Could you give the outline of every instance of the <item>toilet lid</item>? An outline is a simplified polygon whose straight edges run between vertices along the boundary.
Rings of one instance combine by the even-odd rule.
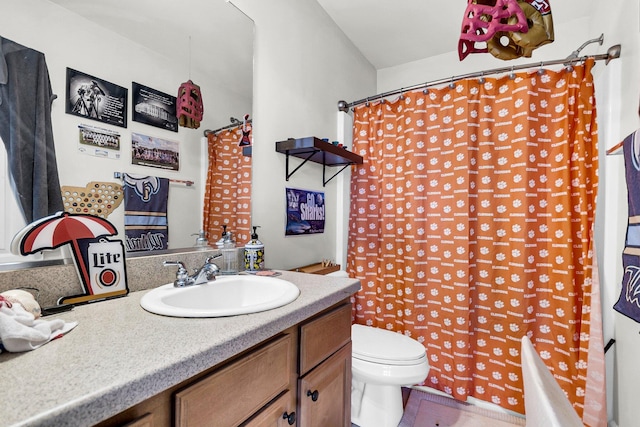
[[[421,363],[426,360],[426,351],[423,345],[411,338],[401,334],[394,332],[377,328],[354,324],[352,327],[352,353],[353,357],[359,359],[375,363],[381,363],[395,365],[412,365]]]

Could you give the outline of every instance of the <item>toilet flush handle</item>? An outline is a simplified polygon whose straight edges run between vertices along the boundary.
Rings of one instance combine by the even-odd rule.
[[[314,401],[314,402],[318,400],[319,394],[318,390],[314,390],[312,393],[309,389],[307,392],[307,396],[310,397],[311,397],[312,401]]]

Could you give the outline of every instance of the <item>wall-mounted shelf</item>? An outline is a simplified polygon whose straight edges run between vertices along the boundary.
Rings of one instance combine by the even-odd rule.
[[[323,165],[323,186],[324,186],[347,167],[354,164],[363,164],[363,158],[357,154],[314,137],[307,137],[305,138],[295,139],[291,138],[284,141],[280,141],[276,142],[276,151],[286,155],[286,180],[288,181],[293,174],[308,161]],[[289,156],[297,157],[305,160],[300,164],[293,171],[289,172]],[[327,166],[343,166],[341,169],[329,178],[325,179]]]

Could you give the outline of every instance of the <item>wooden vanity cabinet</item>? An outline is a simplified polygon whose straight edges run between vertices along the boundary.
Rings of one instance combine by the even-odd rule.
[[[277,405],[282,408],[281,418],[285,410],[293,414],[296,409],[297,354],[298,350],[297,327],[293,327],[258,345],[249,350],[182,383],[158,394],[97,425],[97,427],[113,427],[117,426],[138,427],[196,427],[201,426],[214,427],[238,426],[244,423],[253,426],[284,426],[288,424],[247,423],[251,417],[269,410],[280,410]]]
[[[98,427],[128,426],[133,427],[224,427],[228,426],[257,427],[317,426],[350,427],[351,351],[351,304],[345,301],[291,328],[237,356],[147,400],[99,424]]]
[[[328,426],[351,426],[350,416],[351,402],[351,305],[346,303],[305,323],[300,326],[300,347],[298,393],[298,407],[299,427]]]

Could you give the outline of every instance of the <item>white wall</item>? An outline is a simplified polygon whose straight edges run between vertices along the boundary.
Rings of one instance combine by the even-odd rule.
[[[61,185],[84,187],[90,181],[118,182],[114,177],[114,171],[156,175],[169,178],[195,181],[194,187],[172,184],[169,193],[169,243],[172,248],[192,246],[196,239],[190,235],[201,229],[201,196],[204,183],[201,177],[202,160],[200,151],[204,129],[211,129],[227,124],[230,114],[240,116],[251,109],[251,101],[229,92],[224,83],[204,75],[196,69],[189,70],[188,51],[176,52],[176,58],[166,58],[111,32],[105,30],[76,15],[46,0],[0,0],[0,36],[41,52],[45,54],[53,90],[58,96],[52,107],[53,128]],[[134,81],[175,96],[181,83],[190,78],[201,87],[205,108],[204,118],[199,129],[180,128],[177,133],[131,121],[131,100],[129,100],[127,129],[80,118],[65,113],[66,67],[86,73],[126,88],[131,92],[131,83]],[[131,131],[180,142],[180,172],[131,165]],[[120,131],[121,139],[121,160],[112,160],[80,154],[77,149],[79,123]],[[122,205],[107,218],[121,231],[124,224],[124,210]]]
[[[627,199],[623,157],[619,155],[601,156],[601,179],[604,183],[600,190],[599,211],[601,227],[596,236],[601,264],[601,276],[603,291],[603,316],[610,333],[614,334],[616,341],[612,355],[607,354],[608,370],[608,381],[613,383],[610,392],[613,401],[611,412],[620,427],[633,427],[638,425],[636,392],[640,379],[640,371],[637,367],[640,350],[640,325],[612,309],[620,293],[622,273],[621,253],[623,248],[627,221]],[[601,137],[605,138],[606,145],[599,147],[606,148],[621,140],[640,126],[638,114],[638,102],[640,98],[640,80],[637,75],[640,68],[640,6],[636,0],[625,0],[620,2],[605,4],[596,1],[591,17],[590,28],[600,28],[610,40],[622,44],[622,55],[620,59],[610,63],[596,81],[596,90],[602,90],[598,94],[599,128]],[[599,96],[608,89],[606,96]]]
[[[323,189],[322,182],[322,166],[308,162],[292,176],[289,181],[285,181],[285,155],[275,152],[275,142],[291,137],[296,138],[311,136],[333,140],[337,138],[336,124],[337,102],[341,99],[356,99],[375,91],[375,71],[314,0],[232,0],[236,5],[255,21],[256,29],[254,92],[254,110],[252,208],[252,223],[260,226],[259,237],[265,244],[267,267],[286,269],[317,262],[325,258],[336,258],[336,235],[342,236],[347,232],[346,226],[337,219],[344,214],[342,203],[344,186],[350,182],[345,175],[331,181]],[[285,237],[285,187],[291,187],[326,192],[327,217],[325,233],[317,235]],[[291,165],[298,165],[298,159],[291,159]],[[337,224],[343,224],[344,229],[337,230]]]
[[[584,49],[581,54],[605,53],[608,47],[618,43],[622,45],[622,56],[606,66],[600,61],[594,69],[599,117],[600,182],[595,235],[601,281],[605,345],[610,338],[616,338],[616,343],[607,354],[607,386],[609,419],[615,419],[620,427],[633,427],[639,425],[635,411],[637,387],[640,382],[640,371],[637,367],[640,350],[640,325],[614,311],[612,307],[618,299],[622,274],[621,254],[624,244],[627,219],[627,205],[623,158],[619,155],[605,156],[605,151],[639,127],[638,108],[640,81],[638,74],[640,67],[640,12],[637,0],[625,0],[617,2],[593,2],[589,18],[579,19],[555,25],[555,41],[534,51],[533,57],[504,62],[488,54],[471,54],[463,61],[459,61],[457,51],[378,71],[377,94],[426,82],[477,71],[565,58],[587,40],[604,35],[604,45],[593,44]]]

